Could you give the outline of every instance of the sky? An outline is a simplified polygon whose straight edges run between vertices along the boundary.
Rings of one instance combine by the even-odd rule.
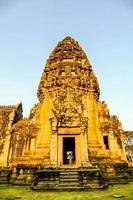
[[[101,94],[100,99],[101,101],[105,100],[110,110],[110,115],[117,115],[122,123],[124,130],[133,130],[133,0],[57,0],[0,0],[0,105],[13,105],[22,101],[23,105],[24,115],[26,118],[34,104],[38,102],[37,95],[37,90],[41,75],[45,66],[46,60],[53,49],[65,36],[70,36],[77,40],[86,53],[89,60],[99,81]]]

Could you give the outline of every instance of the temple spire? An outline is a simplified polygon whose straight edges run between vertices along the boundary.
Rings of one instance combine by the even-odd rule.
[[[67,36],[60,42],[59,42],[50,55],[46,63],[41,79],[38,89],[38,97],[40,101],[43,101],[45,94],[50,91],[51,92],[57,91],[57,88],[59,91],[61,87],[66,87],[71,84],[71,87],[76,88],[84,89],[89,92],[89,89],[93,90],[94,92],[97,96],[98,99],[99,97],[99,86],[96,77],[91,75],[92,69],[91,65],[85,53],[79,44],[79,43],[69,36]],[[88,88],[90,87],[90,77],[92,77],[93,78],[92,83],[93,84],[92,88]]]

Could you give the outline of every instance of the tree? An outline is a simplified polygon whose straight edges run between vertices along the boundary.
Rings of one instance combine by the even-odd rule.
[[[125,132],[126,135],[125,146],[127,158],[129,162],[133,162],[133,131],[129,131]]]

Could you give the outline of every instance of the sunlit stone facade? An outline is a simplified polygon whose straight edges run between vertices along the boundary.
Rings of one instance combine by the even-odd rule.
[[[52,166],[53,167],[74,167],[98,165],[127,162],[125,153],[124,142],[124,132],[120,122],[116,116],[110,116],[107,104],[103,101],[99,101],[100,91],[98,81],[90,63],[85,53],[77,42],[70,37],[66,37],[57,45],[50,55],[46,63],[40,82],[37,93],[39,101],[32,109],[28,118],[22,118],[22,107],[21,103],[16,106],[0,106],[0,166],[16,166],[21,164],[28,165],[48,167]],[[72,154],[70,164],[69,153]]]

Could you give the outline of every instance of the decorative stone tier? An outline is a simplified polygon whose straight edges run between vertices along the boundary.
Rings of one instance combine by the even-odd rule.
[[[38,97],[41,103],[43,101],[47,93],[56,93],[62,89],[71,88],[75,90],[82,91],[82,93],[89,92],[87,91],[92,91],[98,100],[99,96],[99,85],[96,77],[93,71],[89,61],[85,53],[80,46],[75,40],[70,37],[66,37],[65,39],[58,43],[56,47],[52,52],[48,59],[43,73],[41,79],[38,89]]]

